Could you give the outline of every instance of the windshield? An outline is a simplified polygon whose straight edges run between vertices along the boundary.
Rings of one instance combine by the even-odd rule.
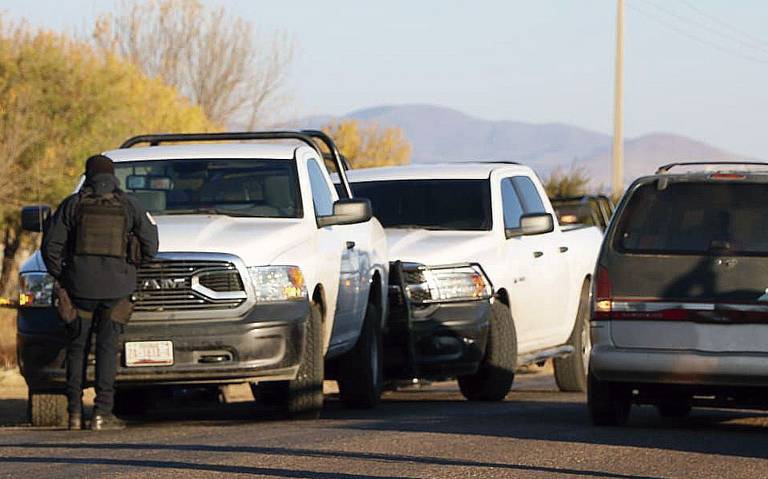
[[[131,162],[115,163],[115,171],[123,190],[133,193],[146,209],[157,215],[205,213],[238,216],[274,218],[298,218],[302,216],[302,207],[295,160],[237,159],[200,159],[188,160],[173,160]]]
[[[490,230],[492,225],[489,180],[404,180],[359,182],[352,185],[353,193],[357,196],[370,199],[374,214],[385,228],[409,228],[455,230]]]
[[[619,223],[616,239],[618,249],[631,252],[697,254],[768,255],[768,188],[765,184],[747,183],[672,183],[662,190],[658,190],[655,183],[639,187],[632,195]]]

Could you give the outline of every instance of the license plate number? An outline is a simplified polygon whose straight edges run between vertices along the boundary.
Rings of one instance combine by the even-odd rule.
[[[174,364],[173,345],[172,341],[143,341],[139,342],[125,342],[125,358],[126,366],[131,367],[154,366],[166,366]]]

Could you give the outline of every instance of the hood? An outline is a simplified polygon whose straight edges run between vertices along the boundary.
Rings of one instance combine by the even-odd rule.
[[[494,242],[488,231],[437,231],[418,229],[385,229],[389,245],[390,260],[395,261],[415,262],[427,265],[435,265],[470,262],[482,262],[482,259],[493,252]]]
[[[237,255],[248,265],[267,265],[284,252],[308,240],[312,236],[307,233],[305,223],[300,219],[245,218],[221,215],[169,215],[156,217],[159,235],[160,252],[194,252],[225,253]]]

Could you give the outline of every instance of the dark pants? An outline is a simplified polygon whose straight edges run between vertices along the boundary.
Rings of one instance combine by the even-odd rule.
[[[100,300],[72,299],[76,308],[90,314],[79,314],[77,319],[67,326],[69,341],[67,349],[67,384],[68,410],[70,414],[74,413],[79,414],[82,410],[82,396],[92,338],[95,332],[96,344],[95,390],[96,394],[94,413],[111,414],[114,403],[114,388],[117,366],[117,358],[119,337],[123,330],[123,325],[109,319],[108,312],[120,299]]]

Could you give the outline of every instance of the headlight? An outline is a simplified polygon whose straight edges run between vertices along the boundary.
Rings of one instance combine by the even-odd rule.
[[[248,271],[253,285],[254,293],[256,300],[262,302],[279,301],[300,300],[307,297],[307,291],[302,272],[298,267],[292,266],[261,266],[257,267],[249,267]]]
[[[19,306],[32,307],[40,307],[51,306],[53,303],[53,293],[54,279],[49,274],[42,272],[33,272],[31,273],[24,273],[20,274],[19,289]]]
[[[430,267],[420,266],[405,269],[406,294],[412,302],[425,304],[439,302],[481,300],[490,298],[493,293],[491,284],[480,267],[476,265],[467,265],[465,266],[446,266]]]

